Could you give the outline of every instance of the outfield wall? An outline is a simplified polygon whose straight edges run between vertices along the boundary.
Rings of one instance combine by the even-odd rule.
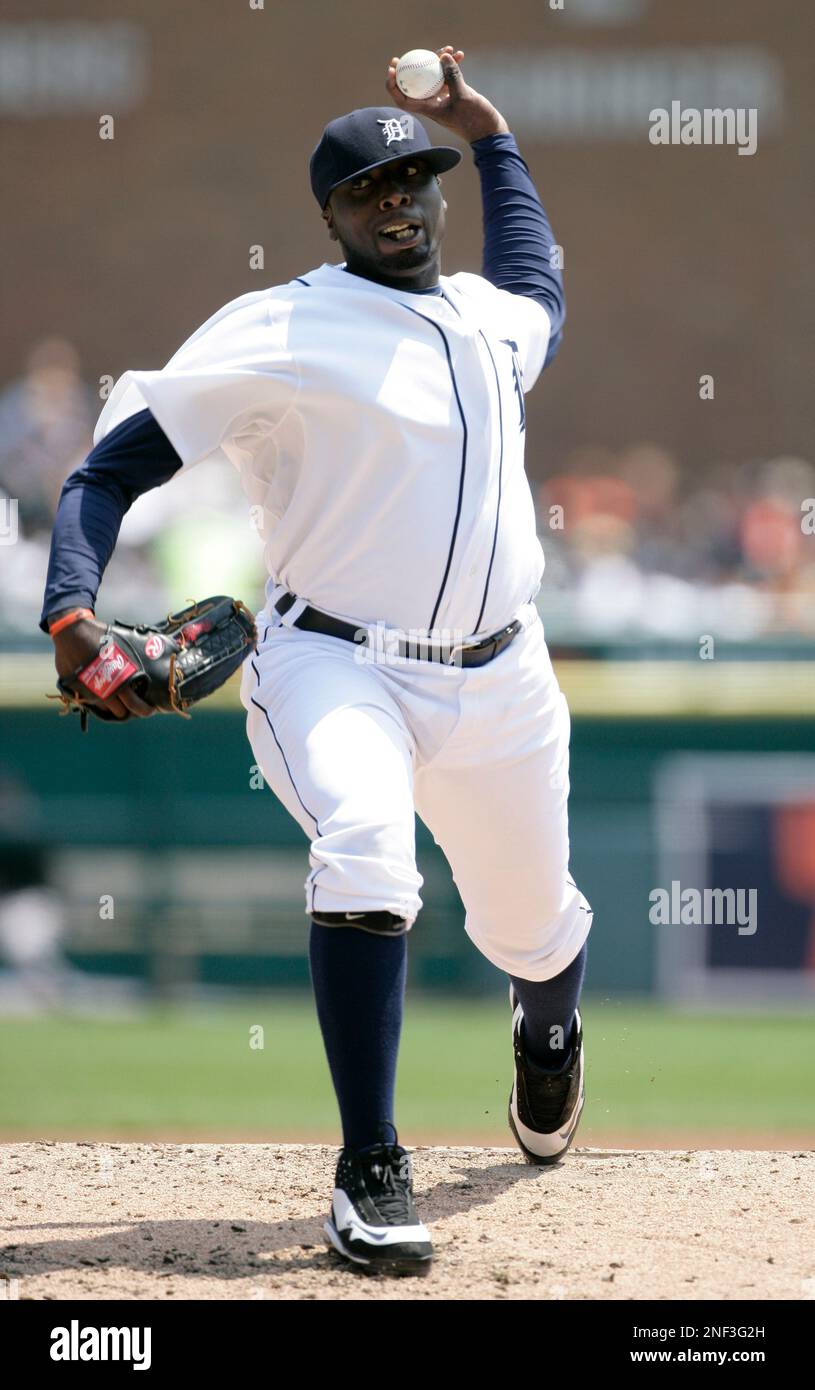
[[[234,690],[202,707],[190,721],[161,717],[112,729],[93,722],[83,737],[74,716],[61,718],[40,692],[11,698],[9,682],[0,715],[0,872],[5,893],[44,880],[64,907],[68,958],[79,968],[141,977],[166,992],[193,982],[277,985],[308,983],[303,883],[308,864],[303,834],[257,777]],[[776,695],[787,710],[759,711],[760,693],[746,700],[743,684],[723,674],[714,715],[702,712],[692,670],[681,699],[676,682],[641,663],[640,681],[622,683],[619,668],[562,662],[558,674],[573,706],[571,822],[573,872],[595,909],[586,986],[596,992],[672,992],[675,943],[695,949],[706,929],[655,927],[649,916],[653,889],[679,872],[695,823],[717,821],[707,803],[685,799],[684,786],[699,789],[699,769],[734,769],[751,787],[710,842],[719,886],[759,884],[763,918],[756,934],[712,932],[711,951],[722,969],[752,961],[758,996],[767,980],[815,978],[815,773],[809,760],[815,749],[815,714],[808,713],[803,688],[792,702],[793,674]],[[464,934],[462,908],[443,857],[419,824],[418,849],[425,905],[411,937],[411,980],[417,986],[477,990],[496,982],[497,972],[481,959]],[[648,714],[641,693],[650,687],[656,697]]]

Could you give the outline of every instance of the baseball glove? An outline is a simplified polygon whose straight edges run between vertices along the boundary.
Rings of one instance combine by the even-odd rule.
[[[186,608],[155,625],[130,625],[116,619],[108,625],[96,656],[68,676],[57,679],[58,695],[48,697],[62,700],[64,708],[60,713],[79,712],[82,732],[86,731],[89,712],[101,719],[122,722],[133,715],[117,716],[102,702],[119,688],[129,684],[140,698],[160,712],[186,715],[186,709],[218,689],[254,649],[257,637],[254,619],[242,601],[217,595]]]

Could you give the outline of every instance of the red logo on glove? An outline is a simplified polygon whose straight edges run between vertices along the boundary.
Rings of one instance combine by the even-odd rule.
[[[164,649],[164,640],[159,634],[154,634],[149,637],[145,643],[144,651],[147,657],[151,659],[155,659],[159,657]]]
[[[184,626],[180,631],[179,635],[184,642],[191,643],[203,632],[209,631],[213,625],[209,619],[202,619],[197,621],[193,621]]]
[[[81,681],[98,699],[105,699],[111,694],[131,676],[136,673],[138,668],[124,651],[112,641],[104,646],[90,664],[78,673]]]

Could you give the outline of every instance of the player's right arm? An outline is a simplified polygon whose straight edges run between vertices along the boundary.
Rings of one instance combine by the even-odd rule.
[[[420,101],[402,95],[395,79],[397,58],[391,59],[386,85],[396,105],[430,118],[469,142],[480,177],[484,223],[483,278],[504,294],[504,319],[509,338],[516,342],[522,365],[525,392],[530,389],[543,367],[550,363],[559,349],[565,315],[564,286],[554,235],[529,171],[506,120],[489,100],[466,83],[460,66],[465,53],[448,45],[438,51],[445,75],[446,92]],[[454,284],[473,278],[461,273],[451,278]]]
[[[488,136],[470,144],[480,176],[484,225],[483,276],[499,289],[541,305],[549,321],[549,333],[543,367],[551,362],[560,347],[565,316],[565,301],[563,277],[556,251],[555,237],[533,180],[511,131]]]
[[[288,317],[285,302],[271,300],[269,291],[260,291],[231,302],[205,323],[181,348],[162,371],[125,373],[115,386],[96,427],[94,449],[63,486],[55,519],[40,626],[46,632],[56,623],[61,629],[53,635],[58,676],[70,674],[96,656],[106,627],[94,615],[97,592],[116,543],[124,515],[137,496],[169,480],[178,471],[209,456],[235,436],[272,429],[284,418],[298,391],[297,369],[287,344]],[[153,713],[129,690],[108,698],[115,715]],[[59,620],[82,608],[88,615],[63,626]]]

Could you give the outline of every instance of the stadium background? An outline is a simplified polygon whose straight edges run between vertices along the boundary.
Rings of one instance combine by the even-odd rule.
[[[804,520],[815,491],[812,445],[811,179],[805,176],[813,97],[806,56],[807,9],[790,1],[671,5],[668,0],[566,0],[562,13],[539,1],[496,11],[484,5],[413,6],[409,21],[368,4],[253,7],[205,0],[21,5],[8,0],[0,28],[0,103],[7,197],[0,373],[0,574],[0,1047],[0,1135],[333,1138],[334,1107],[308,990],[300,833],[257,780],[234,687],[193,717],[80,735],[43,697],[52,685],[51,647],[37,629],[53,510],[64,478],[84,456],[108,384],[128,367],[159,367],[196,325],[227,300],[336,257],[307,186],[307,158],[326,120],[355,106],[384,103],[383,70],[391,52],[454,41],[465,50],[464,73],[505,111],[564,248],[569,322],[559,359],[529,398],[527,459],[548,564],[539,606],[572,716],[572,862],[595,908],[585,995],[590,1072],[584,1142],[797,1144],[812,1136],[812,999],[815,964],[814,537]],[[502,978],[468,944],[450,871],[419,826],[425,907],[413,933],[399,1110],[406,1139],[502,1142],[510,1054]],[[203,465],[134,505],[100,593],[101,615],[150,618],[214,590],[261,598],[260,552],[236,478]],[[651,146],[647,112],[671,103],[758,108],[758,150]],[[649,893],[676,880],[687,886],[758,890],[758,930],[651,923]],[[478,178],[466,157],[444,183],[450,209],[443,270],[481,269]],[[101,116],[114,116],[114,139],[99,139]]]

